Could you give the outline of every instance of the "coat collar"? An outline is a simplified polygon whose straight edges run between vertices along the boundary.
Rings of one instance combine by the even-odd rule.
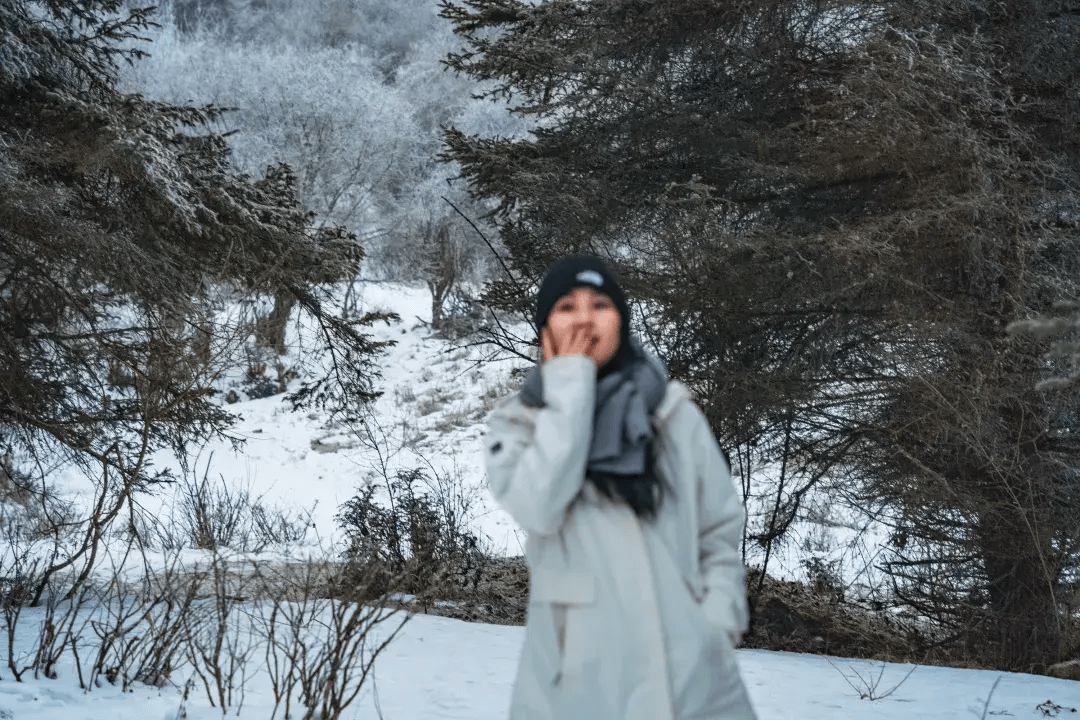
[[[691,393],[681,382],[672,380],[668,384],[663,399],[653,414],[654,422],[657,426],[664,425],[675,411],[683,402],[691,399]]]

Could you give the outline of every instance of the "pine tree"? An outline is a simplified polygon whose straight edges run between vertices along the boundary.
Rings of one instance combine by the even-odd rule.
[[[498,200],[497,219],[515,276],[492,284],[486,297],[499,307],[522,308],[527,290],[551,259],[586,249],[610,256],[640,299],[641,326],[702,401],[720,440],[740,459],[754,451],[783,468],[775,504],[755,538],[767,546],[790,525],[813,484],[832,477],[901,537],[887,565],[898,601],[938,624],[996,665],[1025,669],[1061,656],[1069,620],[1058,609],[1080,560],[1078,455],[1080,448],[1068,431],[1077,409],[1033,389],[1046,368],[1039,346],[1007,335],[1005,325],[1075,293],[1080,248],[1076,130],[1080,111],[1070,93],[1080,75],[1080,29],[1074,3],[1033,0],[1011,3],[949,2],[555,0],[536,4],[505,0],[472,0],[442,5],[466,46],[447,60],[452,68],[493,84],[488,94],[536,120],[532,138],[519,141],[447,132],[444,158],[460,163],[476,197]]]
[[[79,463],[101,478],[99,511],[88,522],[87,538],[99,538],[134,492],[157,480],[148,459],[155,450],[168,447],[183,455],[193,443],[226,432],[234,417],[209,397],[216,368],[209,355],[231,329],[216,325],[222,299],[287,298],[320,327],[333,361],[326,377],[314,376],[292,395],[295,403],[323,403],[333,411],[349,413],[374,396],[372,356],[378,346],[363,331],[372,318],[342,319],[324,303],[329,284],[355,277],[363,253],[354,236],[339,227],[317,228],[312,216],[296,199],[296,180],[288,166],[273,166],[257,181],[231,170],[226,138],[209,130],[220,109],[173,106],[116,90],[116,63],[138,61],[140,36],[152,23],[151,9],[126,10],[121,0],[0,1],[0,433],[0,444],[14,448],[18,462],[50,468],[59,458]]]

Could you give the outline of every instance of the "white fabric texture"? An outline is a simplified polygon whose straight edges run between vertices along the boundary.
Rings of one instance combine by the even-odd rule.
[[[751,720],[755,717],[737,668],[733,643],[747,627],[744,569],[738,549],[744,516],[731,476],[703,415],[680,383],[672,381],[654,415],[657,470],[668,485],[655,520],[639,519],[627,505],[606,498],[583,479],[590,445],[596,380],[594,363],[585,356],[559,356],[542,364],[544,406],[527,407],[515,396],[492,411],[486,440],[488,481],[493,494],[527,532],[526,555],[531,573],[526,639],[511,701],[510,720]]]

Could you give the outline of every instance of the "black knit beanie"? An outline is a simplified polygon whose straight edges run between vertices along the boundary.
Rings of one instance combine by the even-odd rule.
[[[534,319],[537,331],[543,328],[553,307],[559,298],[567,294],[577,287],[589,287],[606,295],[611,299],[623,320],[622,327],[626,329],[629,310],[626,299],[615,275],[600,258],[593,256],[575,256],[558,261],[548,270],[541,284],[537,298]]]

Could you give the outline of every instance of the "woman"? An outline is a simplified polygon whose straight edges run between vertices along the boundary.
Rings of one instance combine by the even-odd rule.
[[[614,276],[599,259],[579,256],[554,264],[541,285],[534,318],[540,334],[542,361],[528,376],[520,393],[492,412],[486,441],[488,480],[493,494],[527,532],[526,554],[531,576],[526,639],[512,699],[511,720],[717,720],[755,718],[736,666],[733,647],[748,623],[743,569],[738,550],[744,514],[727,467],[705,419],[681,383],[667,381],[666,369],[629,335],[627,302]]]

